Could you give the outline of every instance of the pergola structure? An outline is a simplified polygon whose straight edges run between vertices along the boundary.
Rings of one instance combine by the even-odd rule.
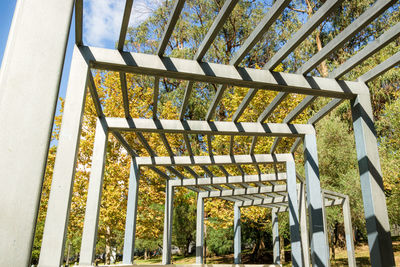
[[[184,187],[198,193],[197,203],[196,248],[196,264],[204,264],[204,198],[220,198],[234,203],[234,264],[241,264],[241,233],[240,220],[241,216],[240,207],[257,206],[272,209],[272,215],[274,264],[280,265],[280,250],[277,212],[288,212],[291,217],[291,239],[293,258],[305,266],[310,266],[309,242],[307,224],[305,179],[290,169],[285,173],[219,177],[191,179],[182,179],[169,180],[165,203],[164,235],[163,252],[163,264],[171,264],[171,246],[173,203],[174,191],[176,187]],[[343,211],[349,266],[356,266],[349,200],[348,196],[328,190],[322,190],[323,202],[323,219],[324,228],[327,240],[325,212],[326,207],[342,205]],[[299,183],[292,179],[292,183],[285,184],[275,184],[286,180],[294,174]],[[288,190],[289,184],[296,190]],[[327,253],[329,256],[329,245],[327,244]],[[231,189],[224,188],[220,185],[225,185]],[[298,204],[292,200],[294,196]],[[251,187],[248,183],[255,185]],[[242,188],[236,185],[241,184]],[[269,186],[264,184],[269,182]]]
[[[20,0],[17,5],[0,75],[0,124],[8,129],[0,132],[2,182],[0,202],[2,206],[0,266],[25,266],[29,265],[44,171],[58,90],[72,13],[75,5],[75,44],[71,66],[63,117],[39,262],[39,266],[58,266],[62,263],[65,239],[85,97],[88,87],[98,115],[81,252],[81,264],[93,265],[93,260],[103,176],[105,150],[109,133],[113,134],[126,149],[132,158],[125,236],[124,263],[132,265],[136,224],[137,193],[141,166],[150,168],[166,179],[167,183],[181,183],[200,191],[199,195],[220,194],[223,198],[226,190],[233,192],[228,198],[236,202],[245,201],[234,192],[245,191],[245,198],[261,198],[256,194],[273,193],[266,184],[268,175],[260,172],[255,180],[240,166],[286,163],[286,185],[274,185],[287,192],[290,216],[293,265],[301,266],[299,210],[294,160],[292,155],[303,141],[305,164],[305,180],[309,221],[311,260],[313,266],[329,266],[326,232],[323,226],[324,195],[332,195],[321,190],[320,184],[315,130],[313,125],[344,101],[350,99],[371,259],[372,266],[395,266],[394,259],[369,91],[367,83],[400,62],[400,51],[352,82],[339,79],[400,35],[400,24],[395,25],[324,78],[307,75],[326,58],[397,2],[396,0],[378,0],[294,73],[272,72],[275,68],[331,14],[343,1],[329,0],[299,29],[261,69],[239,67],[240,63],[267,31],[291,1],[277,0],[235,54],[228,65],[204,62],[202,59],[238,1],[226,0],[192,60],[165,57],[164,53],[185,1],[176,0],[156,54],[152,55],[123,51],[133,0],[127,0],[117,50],[84,46],[82,37],[83,0],[67,0],[61,1],[43,0],[41,4]],[[126,73],[153,76],[156,82],[162,77],[188,81],[178,120],[159,120],[155,111],[152,119],[130,118]],[[120,72],[125,118],[109,118],[104,116],[92,75],[92,69]],[[219,84],[218,90],[203,121],[185,120],[187,105],[195,82]],[[208,156],[193,155],[188,135],[230,135],[230,155],[213,155],[210,140],[208,144]],[[237,86],[250,88],[231,121],[215,121],[214,114],[228,86]],[[241,116],[258,90],[271,90],[279,92],[255,122],[238,122]],[[281,123],[267,123],[272,113],[289,94],[307,95],[302,102],[290,112]],[[304,124],[291,123],[318,97],[334,98]],[[175,156],[166,138],[166,134],[183,134],[189,156]],[[158,133],[168,151],[169,157],[159,157],[151,148],[143,133]],[[252,145],[248,155],[236,155],[232,152],[235,136],[252,136]],[[135,132],[151,157],[145,157],[134,151],[120,132]],[[270,154],[253,154],[258,137],[275,137]],[[288,154],[273,154],[282,137],[297,138]],[[243,173],[239,178],[234,178],[225,170],[224,165],[234,165]],[[211,164],[217,166],[227,175],[217,179],[208,168]],[[189,184],[202,179],[221,180],[220,184]],[[201,177],[192,169],[193,165],[200,166],[207,174],[207,178]],[[159,89],[155,82],[153,111],[157,109]],[[189,179],[177,170],[182,165],[195,179]],[[239,179],[239,188],[229,183],[229,179]],[[174,194],[170,191],[166,195],[168,201]],[[173,212],[166,204],[166,215]],[[170,235],[169,223],[164,234]],[[160,171],[159,166],[166,167],[167,172]]]

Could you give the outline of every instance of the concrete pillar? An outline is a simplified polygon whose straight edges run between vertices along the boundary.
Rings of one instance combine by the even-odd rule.
[[[300,220],[301,236],[301,240],[303,256],[303,260],[304,266],[310,267],[309,241],[307,223],[306,203],[305,184],[301,183],[300,191],[300,195],[299,197],[300,201],[299,205],[300,211]]]
[[[134,260],[135,239],[136,229],[137,210],[139,189],[140,172],[139,167],[136,163],[135,158],[132,158],[132,162],[131,162],[129,182],[127,210],[125,226],[124,246],[123,251],[123,264],[133,264]]]
[[[389,222],[388,217],[380,164],[375,130],[374,125],[373,116],[368,87],[365,85],[365,93],[359,95],[351,102],[353,123],[360,177],[366,223],[370,253],[371,266],[395,266]]]
[[[307,134],[304,138],[304,147],[305,169],[306,182],[307,200],[309,219],[309,227],[311,242],[311,257],[313,266],[328,266],[328,259],[326,253],[326,238],[323,225],[323,220],[322,207],[323,203],[322,199],[319,175],[316,137],[315,134]]]
[[[351,214],[349,201],[349,197],[347,196],[343,204],[343,208],[344,226],[345,230],[346,242],[348,261],[348,266],[351,267],[355,267],[356,265],[355,254],[354,247],[353,234],[351,218]]]
[[[241,213],[240,208],[238,205],[234,205],[234,264],[241,264]]]
[[[165,202],[164,225],[163,241],[162,264],[171,264],[171,259],[172,239],[172,235],[173,213],[173,207],[174,191],[174,187],[170,186],[170,182],[168,179],[166,183]]]
[[[198,196],[197,201],[197,209],[196,230],[196,264],[203,264],[204,258],[203,252],[204,242],[204,200],[203,198]]]
[[[76,166],[76,158],[79,145],[81,126],[86,94],[86,85],[89,68],[78,47],[75,46],[72,59],[70,75],[67,90],[61,127],[51,187],[41,249],[39,261],[39,266],[59,266],[63,260],[65,240],[67,228],[70,205]]]
[[[94,264],[95,250],[97,238],[98,223],[101,199],[103,183],[105,161],[107,144],[108,128],[104,119],[98,117],[93,151],[91,171],[89,183],[83,229],[79,265],[90,265]]]
[[[61,1],[43,0],[39,4],[35,1],[25,1],[19,0],[16,5],[12,23],[0,70],[0,123],[2,130],[0,134],[0,168],[2,173],[0,177],[0,208],[1,212],[0,229],[0,266],[30,266],[31,253],[35,232],[35,228],[47,158],[49,142],[53,124],[53,119],[57,100],[74,1],[70,0]]]
[[[292,266],[303,266],[303,263],[301,247],[300,229],[299,220],[299,209],[297,191],[297,181],[296,174],[295,163],[294,159],[286,162],[287,182],[289,213],[290,234],[291,244],[291,252]]]
[[[273,210],[272,213],[272,227],[273,247],[273,254],[274,264],[281,265],[280,254],[280,244],[279,227],[278,216],[278,212]]]
[[[322,207],[323,221],[325,235],[326,243],[326,254],[328,259],[327,266],[330,267],[330,258],[329,241],[328,231],[327,222],[326,212],[325,201],[325,195],[322,191],[323,203],[324,203]]]

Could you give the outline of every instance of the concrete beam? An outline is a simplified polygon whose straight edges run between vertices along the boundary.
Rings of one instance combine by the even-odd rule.
[[[204,260],[203,250],[204,246],[204,200],[200,195],[200,193],[198,193],[197,200],[197,207],[196,228],[196,264],[203,264]]]
[[[200,192],[199,195],[200,196],[204,198],[214,197],[237,196],[250,195],[267,193],[278,192],[286,192],[288,187],[286,186],[288,185],[278,185],[276,186],[255,187],[249,188],[239,188],[231,190],[230,189],[225,190],[205,191]]]
[[[128,194],[127,209],[125,225],[125,230],[123,252],[123,264],[133,264],[134,262],[135,239],[136,235],[137,212],[138,198],[139,190],[140,172],[139,167],[136,162],[135,158],[132,158],[130,172]]]
[[[298,193],[301,189],[301,185],[297,186],[296,179],[296,170],[294,158],[292,160],[286,162],[287,182],[288,201],[289,207],[289,223],[291,246],[291,252],[292,266],[303,266],[303,260],[301,248],[300,225],[299,218],[299,214]],[[277,188],[278,186],[274,186]]]
[[[292,154],[256,154],[254,155],[229,155],[205,156],[185,156],[163,157],[141,157],[137,158],[138,165],[143,166],[176,166],[207,165],[231,165],[244,164],[242,165],[251,164],[261,164],[284,163],[291,158]]]
[[[106,119],[111,131],[123,131],[146,132],[168,133],[185,134],[197,134],[228,135],[255,136],[271,136],[294,137],[299,137],[313,132],[314,129],[312,125],[296,124],[265,123],[249,122],[243,122],[237,123],[226,121],[218,121],[212,122],[187,120],[189,121],[171,120],[138,119],[126,118],[112,118],[108,117]]]
[[[329,73],[328,77],[337,79],[341,77],[350,71],[372,55],[377,52],[383,48],[388,44],[400,36],[400,23],[397,24],[384,33],[356,54],[348,59],[348,60],[335,69],[330,73]]]
[[[164,53],[169,41],[171,35],[180,16],[182,10],[184,6],[185,0],[176,0],[170,16],[167,25],[160,42],[157,51],[157,55],[162,57]]]
[[[90,177],[89,182],[87,199],[85,213],[79,262],[80,265],[89,265],[94,264],[98,225],[103,182],[108,134],[108,128],[102,117],[101,119],[97,119],[97,123],[94,144]]]
[[[278,181],[286,181],[286,173],[279,173],[277,174],[272,174],[250,175],[238,176],[216,177],[210,177],[194,179],[187,179],[171,180],[170,184],[173,186],[186,186],[209,185],[224,185],[228,184],[249,183],[261,182]]]
[[[273,260],[274,264],[281,266],[280,244],[279,227],[278,214],[276,211],[273,211],[272,214],[272,229],[273,249]]]
[[[0,124],[3,129],[0,133],[0,164],[2,172],[0,179],[1,184],[0,195],[1,218],[0,225],[0,266],[30,266],[31,253],[35,232],[35,228],[47,158],[50,139],[67,43],[74,2],[73,0],[60,1],[44,0],[39,3],[32,1],[17,1],[11,27],[0,70]]]
[[[70,204],[76,168],[76,159],[79,145],[82,119],[86,96],[86,89],[87,79],[90,70],[86,62],[82,56],[78,47],[75,47],[72,58],[70,75],[68,83],[61,128],[53,174],[45,224],[39,261],[39,266],[59,266],[63,262],[66,233],[68,224]]]
[[[162,262],[163,265],[167,264],[171,264],[171,259],[172,255],[171,251],[172,247],[172,235],[173,213],[174,191],[174,187],[169,183],[174,180],[166,180],[165,202],[164,225],[163,239]]]
[[[394,257],[390,232],[390,227],[386,205],[386,201],[379,158],[378,148],[375,129],[374,125],[372,108],[369,94],[361,94],[351,104],[354,131],[359,169],[366,222],[371,263],[372,266],[395,266]]]
[[[234,264],[241,264],[241,214],[240,207],[236,205],[234,205]]]
[[[388,59],[378,65],[366,73],[359,77],[359,80],[364,82],[367,83],[379,76],[400,63],[400,51],[399,51]]]
[[[297,74],[271,72],[267,70],[262,70],[250,68],[242,68],[229,65],[201,62],[200,63],[195,60],[190,60],[175,58],[163,57],[147,54],[122,52],[115,50],[90,47],[84,47],[85,54],[88,61],[90,61],[93,68],[106,70],[121,71],[154,76],[159,76],[178,79],[243,87],[281,91],[291,93],[307,94],[321,96],[343,98],[354,98],[355,94],[363,92],[358,82],[338,81],[332,79],[317,77],[307,77]]]
[[[332,40],[326,45],[316,54],[310,59],[300,68],[296,72],[296,73],[305,75],[311,71],[332,53],[341,47],[345,43],[358,33],[361,29],[365,27],[392,5],[396,3],[399,0],[378,0],[346,28],[341,32]]]
[[[127,31],[133,4],[133,0],[126,0],[122,22],[120,33],[119,37],[118,46],[117,45],[118,50],[122,51],[124,47]]]
[[[323,223],[323,199],[321,193],[317,149],[317,143],[315,134],[304,136],[304,147],[305,169],[306,183],[307,201],[309,217],[309,227],[311,242],[311,256],[313,265],[322,266],[327,266],[329,260],[326,254],[326,243],[327,245]]]
[[[348,260],[348,266],[351,267],[356,267],[355,250],[353,238],[353,234],[351,218],[351,214],[350,207],[349,198],[347,195],[343,204],[343,210],[344,224],[346,240],[346,244]]]
[[[340,5],[344,0],[331,0],[325,2],[313,15],[297,32],[293,34],[291,39],[287,41],[283,47],[279,49],[273,57],[264,65],[263,69],[273,70],[303,41],[328,17],[330,13]]]

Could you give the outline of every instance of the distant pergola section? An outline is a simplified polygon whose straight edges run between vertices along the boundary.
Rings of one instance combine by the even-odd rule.
[[[329,197],[334,204],[336,194],[321,191],[314,124],[344,101],[350,99],[351,105],[372,266],[394,266],[394,259],[369,92],[366,83],[400,63],[400,51],[352,82],[339,79],[400,35],[400,23],[395,25],[330,73],[327,78],[308,76],[317,66],[398,1],[394,0],[378,0],[293,73],[276,72],[272,71],[311,34],[344,0],[328,0],[292,36],[261,69],[245,68],[240,65],[251,50],[270,28],[291,1],[276,0],[239,49],[235,53],[228,64],[209,63],[201,61],[239,0],[226,0],[192,60],[164,57],[166,48],[185,3],[185,0],[176,0],[156,53],[152,55],[124,51],[124,47],[133,1],[127,0],[116,50],[88,47],[83,44],[83,0],[58,1],[44,0],[39,4],[19,0],[0,75],[0,87],[3,91],[0,109],[0,125],[7,125],[7,131],[0,131],[0,160],[5,180],[0,193],[4,219],[1,224],[1,229],[10,229],[2,235],[0,265],[9,266],[24,266],[29,265],[37,215],[49,141],[71,16],[75,2],[75,43],[56,158],[39,262],[40,266],[59,266],[63,260],[65,240],[86,92],[88,86],[98,116],[81,253],[81,264],[93,265],[93,260],[103,177],[105,152],[109,132],[113,134],[125,148],[132,158],[130,177],[124,252],[124,264],[132,264],[135,241],[137,193],[141,167],[148,167],[172,184],[171,175],[201,195],[224,194],[219,192],[263,191],[245,197],[257,202],[258,194],[271,193],[277,188],[287,191],[290,216],[293,265],[302,266],[298,219],[297,186],[293,154],[274,154],[282,137],[297,138],[289,152],[294,153],[299,145],[303,141],[305,164],[305,182],[311,242],[311,261],[314,266],[329,266],[326,232],[323,226],[323,209]],[[125,118],[105,118],[92,75],[92,69],[118,71],[120,76],[122,99]],[[130,118],[126,72],[154,77],[153,119]],[[163,77],[184,80],[187,84],[178,120],[160,120],[157,116],[159,89],[159,79]],[[218,88],[203,121],[190,121],[185,118],[195,81],[216,84]],[[222,135],[230,135],[230,155],[212,155],[211,138],[207,138],[209,156],[194,155],[190,145],[189,134]],[[230,121],[215,121],[215,113],[228,86],[238,86],[250,89]],[[256,122],[239,122],[246,108],[259,90],[270,90],[279,92],[259,116]],[[257,182],[241,168],[241,164],[275,164],[280,162],[286,164],[286,184],[278,179],[284,174],[274,173],[279,181],[262,181],[269,175],[259,172]],[[282,122],[270,124],[274,110],[291,94],[302,94],[306,96],[302,102],[287,114]],[[303,125],[291,123],[318,97],[334,98]],[[166,137],[166,133],[183,134],[188,156],[175,155]],[[151,147],[144,133],[158,133],[168,153],[169,157],[159,157]],[[235,136],[252,136],[252,143],[248,155],[235,155],[233,145]],[[135,133],[150,157],[144,157],[132,148],[121,133],[126,131]],[[258,138],[265,136],[275,137],[274,144],[268,154],[253,154]],[[240,185],[232,185],[228,179],[234,179],[223,166],[235,165],[242,174]],[[222,184],[190,184],[197,180],[214,178]],[[215,178],[209,165],[216,165],[226,177]],[[194,165],[201,167],[208,177],[201,177],[192,169]],[[180,165],[195,179],[186,179],[185,175],[177,170]],[[245,201],[241,195],[223,196],[235,201]],[[37,89],[38,93],[32,94],[31,88]],[[171,198],[172,192],[166,192],[167,198]],[[166,206],[166,214],[173,212]],[[27,167],[21,169],[15,162]],[[19,208],[15,210],[15,203],[19,203]],[[170,229],[164,233],[170,235]]]

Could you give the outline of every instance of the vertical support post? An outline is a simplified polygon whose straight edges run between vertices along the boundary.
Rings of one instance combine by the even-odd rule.
[[[204,254],[203,256],[204,238],[204,199],[198,195],[197,202],[197,208],[196,229],[196,264],[203,264],[203,260]]]
[[[170,180],[167,180],[166,184],[165,201],[164,225],[163,241],[162,264],[171,264],[171,259],[172,239],[172,235],[173,213],[173,205],[174,191],[174,187],[170,185]]]
[[[1,212],[0,229],[0,266],[30,266],[31,254],[35,232],[36,221],[38,213],[51,133],[67,43],[74,1],[70,0],[63,1],[43,0],[39,5],[34,1],[17,1],[8,39],[0,71],[0,123],[2,130],[0,134],[0,168],[2,173],[0,177],[0,208]]]
[[[295,164],[294,157],[292,160],[288,160],[286,163],[287,180],[287,184],[289,207],[289,220],[290,228],[291,248],[291,252],[292,266],[302,266],[303,262],[301,248],[300,230],[299,219],[299,209],[297,191],[297,182]]]
[[[330,267],[330,257],[329,244],[329,240],[327,224],[326,212],[325,199],[325,195],[323,191],[322,193],[323,204],[322,206],[323,222],[325,235],[326,243],[326,254],[328,259],[327,266]]]
[[[280,254],[280,245],[279,226],[278,215],[278,211],[274,210],[272,210],[272,227],[273,247],[273,260],[274,264],[281,265]]]
[[[241,264],[241,211],[239,206],[235,204],[234,207],[234,264]]]
[[[316,138],[315,133],[305,135],[304,140],[305,175],[306,179],[307,202],[309,214],[309,226],[311,242],[311,257],[313,266],[328,266],[328,259],[326,253],[326,239],[324,231],[322,208],[323,202],[321,192],[319,173]]]
[[[78,47],[75,46],[72,59],[70,75],[68,85],[65,102],[60,135],[58,145],[49,199],[40,255],[39,262],[39,266],[58,266],[62,264],[64,252],[64,248],[67,229],[71,198],[75,173],[76,161],[80,138],[81,124],[85,102],[86,92],[86,85],[89,68]]]
[[[351,102],[353,123],[359,169],[360,175],[363,200],[371,262],[371,266],[395,266],[388,216],[381,169],[379,159],[378,149],[369,92],[368,86],[360,82],[365,88],[365,93],[359,95]]]
[[[301,237],[301,241],[303,254],[303,258],[304,266],[310,267],[309,241],[308,233],[307,224],[306,201],[305,186],[304,182],[301,183],[300,192],[300,204],[299,202],[300,210],[300,219]]]
[[[136,229],[137,210],[139,189],[140,171],[135,158],[132,158],[129,181],[128,198],[126,219],[125,228],[124,244],[123,253],[123,264],[133,264],[134,260],[135,239]]]
[[[104,118],[98,118],[97,123],[93,151],[91,171],[89,183],[83,229],[79,265],[92,265],[94,261],[96,243],[97,239],[97,235],[99,214],[102,191],[104,172],[108,132],[108,128]]]
[[[348,266],[351,267],[355,267],[356,265],[355,254],[354,247],[353,234],[351,218],[351,214],[349,201],[349,197],[347,195],[346,197],[343,204],[343,208],[344,226],[345,230],[346,242],[348,261]]]

